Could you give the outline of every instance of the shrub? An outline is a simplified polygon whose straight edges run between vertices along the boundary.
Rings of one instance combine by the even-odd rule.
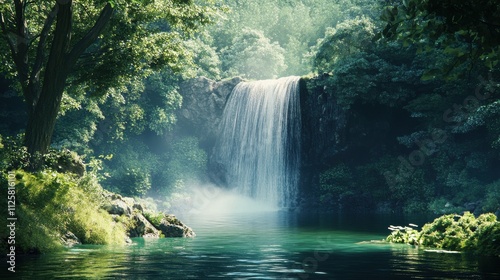
[[[490,213],[481,215],[477,218],[469,212],[466,212],[462,215],[448,214],[437,218],[431,223],[425,224],[420,232],[410,229],[399,227],[390,227],[393,232],[385,239],[389,242],[400,243],[405,243],[415,245],[420,245],[448,250],[454,250],[471,252],[482,255],[500,256],[500,224],[494,214]]]
[[[483,205],[483,211],[487,212],[491,212],[500,211],[500,181],[496,181],[486,187],[487,191],[486,197],[485,201]]]
[[[73,175],[47,170],[32,174],[18,169],[16,173],[16,213],[17,219],[16,244],[22,251],[31,252],[46,252],[56,250],[62,247],[60,238],[69,231],[75,234],[82,243],[101,244],[117,244],[124,243],[126,238],[125,231],[121,225],[116,224],[108,213],[100,209],[102,199],[101,188],[93,174],[88,174],[80,178]],[[6,236],[4,231],[1,236]]]
[[[396,226],[398,227],[391,226],[388,228],[392,231],[391,233],[386,239],[386,241],[394,243],[404,243],[413,245],[417,245],[418,243],[419,232],[415,229],[410,227],[404,227]]]
[[[320,175],[320,201],[326,205],[333,204],[344,194],[352,194],[352,174],[350,169],[347,165],[343,164],[339,164],[327,170],[323,171]]]

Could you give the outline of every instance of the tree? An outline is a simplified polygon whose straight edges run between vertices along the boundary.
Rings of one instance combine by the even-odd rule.
[[[465,0],[461,1],[445,0],[441,1],[425,0],[403,0],[401,1],[394,1],[382,12],[381,19],[387,24],[380,35],[390,39],[403,39],[407,44],[424,43],[423,49],[429,50],[438,47],[444,47],[445,51],[455,57],[445,72],[457,65],[468,62],[472,65],[478,60],[491,69],[497,65],[500,59],[500,12],[498,0]]]
[[[272,42],[261,32],[249,29],[244,29],[240,34],[233,39],[233,44],[222,52],[223,54],[225,70],[231,75],[237,75],[241,74],[248,78],[259,79],[263,79],[276,78],[286,67],[284,59],[284,49],[276,42]]]
[[[313,59],[314,71],[327,72],[331,71],[334,65],[338,60],[368,49],[372,46],[372,40],[375,35],[375,31],[376,27],[372,20],[364,16],[346,20],[336,25],[335,28],[328,28],[325,33],[325,37],[318,40],[317,45],[313,47],[310,55]]]
[[[416,44],[422,52],[430,53],[440,49],[443,55],[439,59],[429,60],[431,66],[422,76],[423,81],[438,78],[444,78],[458,83],[461,77],[473,74],[478,75],[480,85],[476,86],[476,95],[483,92],[488,97],[475,100],[474,106],[465,105],[465,113],[455,113],[454,118],[454,132],[466,133],[481,127],[488,130],[492,147],[500,148],[500,132],[498,128],[500,113],[500,103],[497,96],[492,93],[498,92],[500,85],[497,80],[500,58],[500,10],[498,0],[481,0],[477,1],[469,0],[458,1],[446,0],[440,1],[422,0],[395,1],[382,12],[381,18],[385,23],[385,29],[378,35],[393,40],[399,40],[407,44]]]
[[[166,66],[175,71],[182,70],[183,64],[190,64],[190,56],[183,45],[183,40],[189,36],[200,27],[212,21],[212,17],[219,8],[194,4],[192,0],[133,1],[117,0],[103,0],[83,1],[73,0],[39,1],[15,0],[9,3],[1,2],[0,7],[0,28],[3,39],[0,45],[0,56],[4,62],[0,67],[0,71],[17,80],[27,106],[28,120],[25,136],[25,143],[30,154],[45,153],[49,148],[64,91],[78,92],[93,95],[104,95],[109,89],[122,87]]]

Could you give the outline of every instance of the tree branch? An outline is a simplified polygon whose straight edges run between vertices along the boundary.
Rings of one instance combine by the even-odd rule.
[[[28,53],[28,43],[26,31],[26,21],[24,11],[24,4],[22,0],[14,0],[15,13],[14,14],[14,26],[15,30],[13,33],[16,38],[11,41],[13,49],[13,59],[16,66],[20,83],[23,90],[23,94],[27,97],[27,88],[29,76]]]
[[[15,43],[10,39],[9,32],[6,25],[3,13],[0,12],[0,27],[5,38],[5,39],[7,42],[11,51],[13,57],[17,56],[16,55],[16,52]]]
[[[29,81],[28,86],[28,90],[32,96],[30,96],[32,100],[28,100],[31,102],[35,101],[38,99],[40,92],[39,88],[40,76],[40,72],[42,68],[45,57],[44,50],[50,29],[56,17],[58,10],[59,5],[55,4],[51,11],[47,16],[42,30],[39,36],[39,40],[34,64],[31,72]]]
[[[499,28],[500,28],[500,25],[498,24],[496,24],[484,21],[484,20],[479,19],[478,21],[481,23],[482,23],[490,27]]]
[[[85,51],[91,44],[95,42],[102,31],[110,20],[112,15],[115,9],[108,3],[103,9],[100,14],[99,17],[94,25],[80,41],[75,44],[73,48],[70,52],[68,56],[68,63],[69,67],[73,67],[78,59]]]

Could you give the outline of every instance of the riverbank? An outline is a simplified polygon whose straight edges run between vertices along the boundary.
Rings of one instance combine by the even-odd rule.
[[[155,238],[170,237],[192,237],[196,234],[175,216],[151,210],[133,198],[122,196],[103,189],[94,173],[88,171],[81,175],[68,172],[60,172],[47,169],[39,172],[32,173],[21,170],[12,171],[0,178],[2,185],[10,185],[9,191],[4,192],[13,203],[8,207],[3,207],[0,212],[3,217],[9,217],[12,227],[3,227],[0,233],[0,239],[5,241],[4,249],[8,253],[13,252],[17,255],[24,254],[36,254],[53,252],[79,244],[93,244],[100,245],[125,244],[130,243],[130,238],[137,237]]]

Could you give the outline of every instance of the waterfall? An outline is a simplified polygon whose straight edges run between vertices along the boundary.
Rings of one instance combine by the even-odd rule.
[[[239,193],[256,199],[274,207],[286,208],[294,206],[297,198],[297,188],[299,177],[300,151],[300,134],[301,122],[300,115],[299,82],[300,77],[293,76],[274,80],[267,80],[239,83],[233,90],[226,104],[221,121],[220,132],[216,145],[215,152],[216,161],[222,164],[226,171],[226,182]]]

